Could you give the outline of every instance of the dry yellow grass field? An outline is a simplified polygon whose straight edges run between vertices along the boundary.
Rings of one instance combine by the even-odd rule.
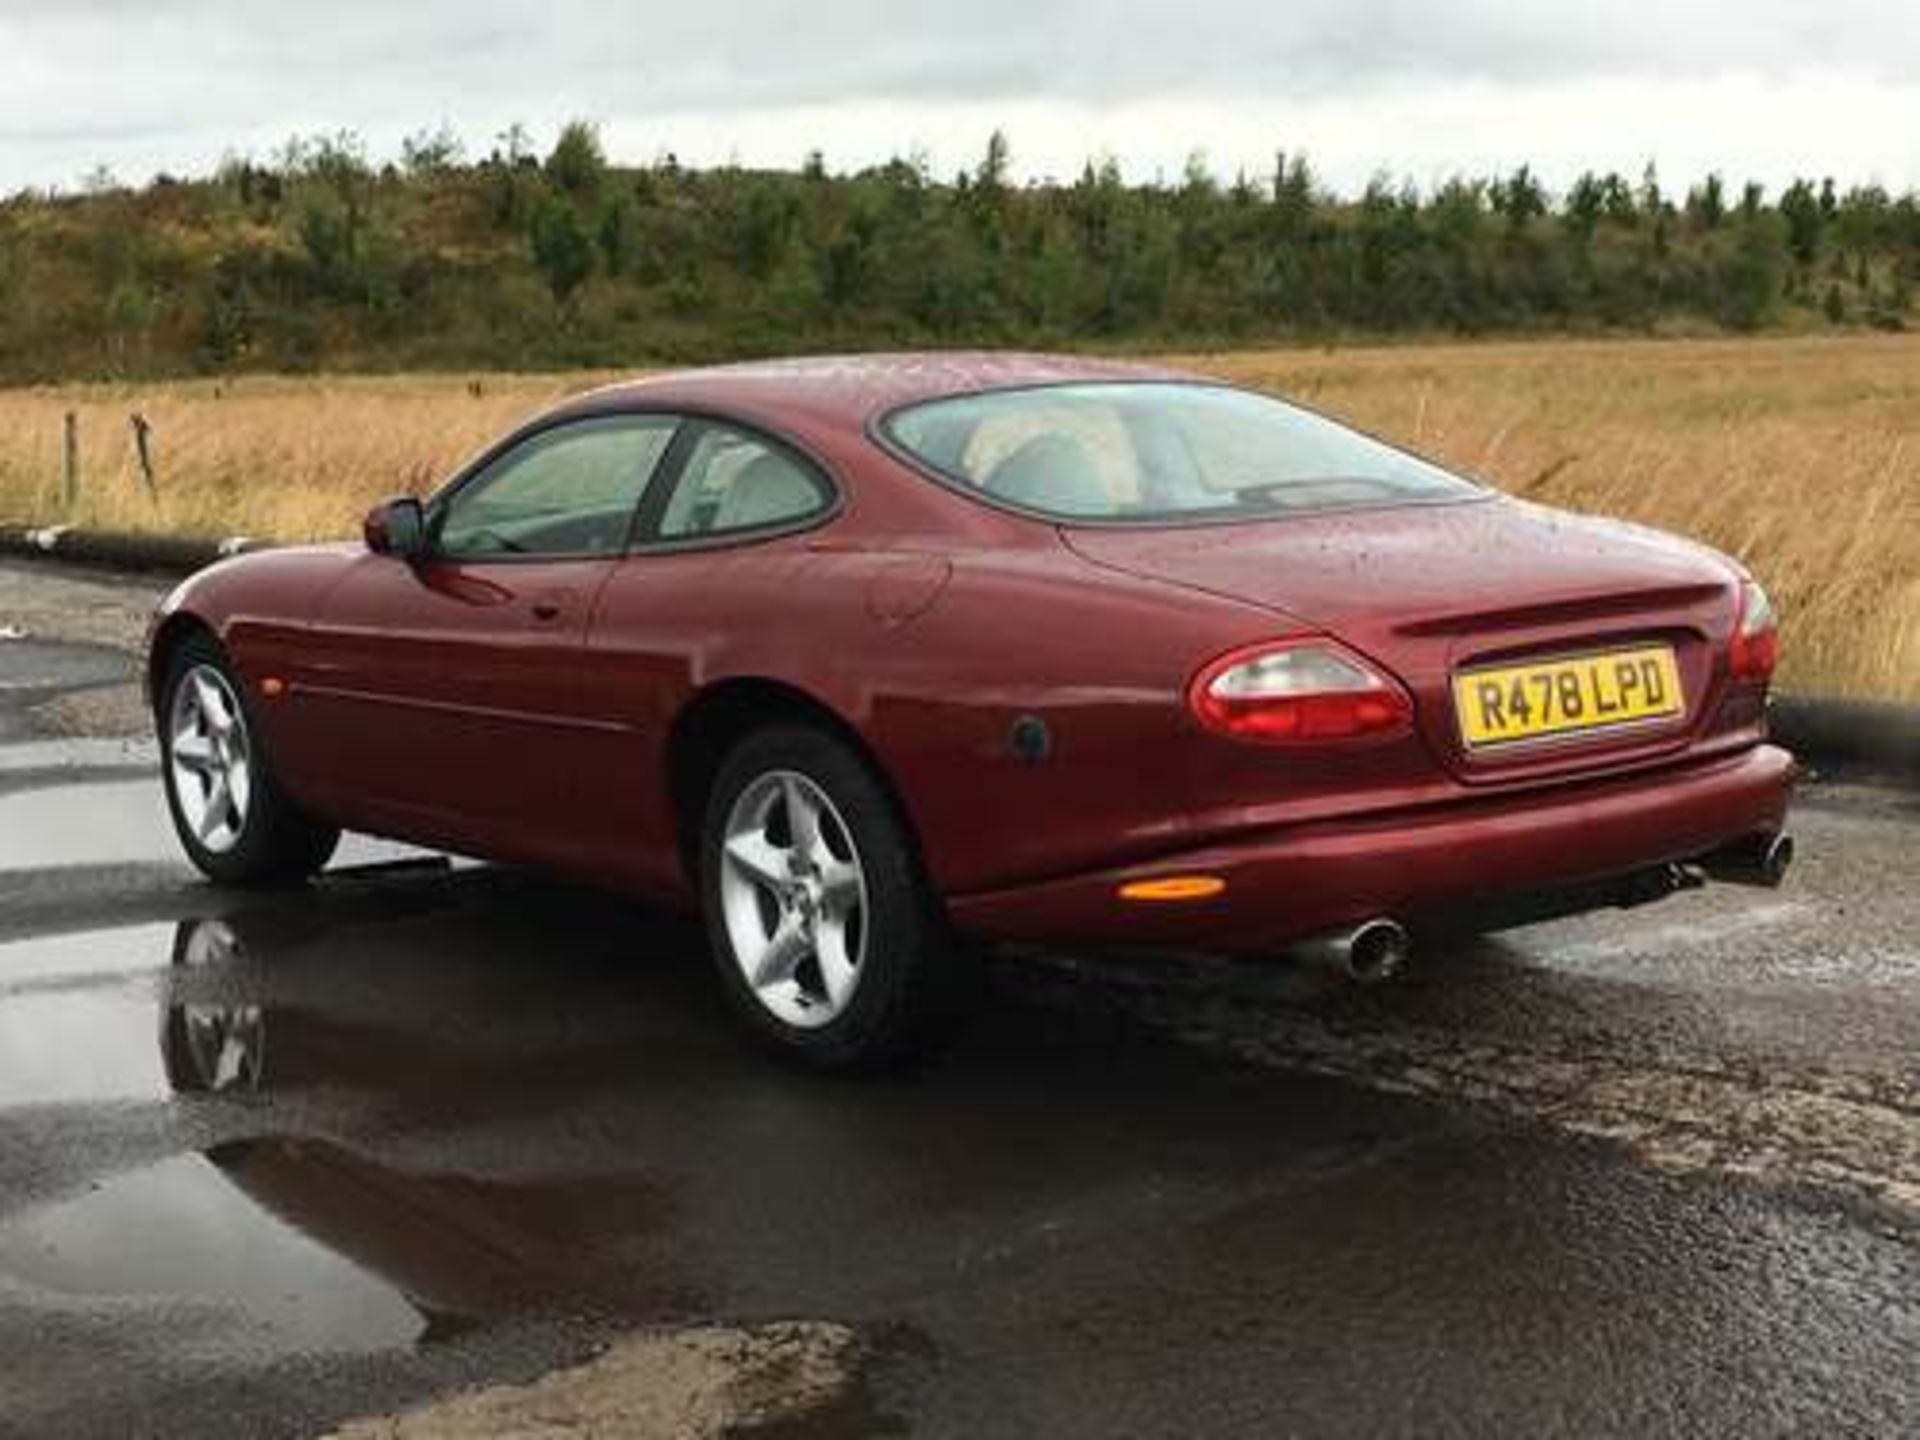
[[[1178,357],[1192,368],[1286,393],[1440,458],[1514,493],[1575,509],[1641,520],[1699,538],[1741,558],[1766,582],[1786,617],[1782,686],[1800,692],[1920,700],[1920,336],[1801,339],[1551,342],[1225,353]],[[245,379],[132,388],[99,386],[0,391],[0,520],[296,539],[350,534],[367,503],[398,490],[424,490],[490,437],[527,413],[605,377]],[[137,410],[152,422],[159,496],[148,497],[137,469],[127,417]],[[63,478],[63,415],[79,417],[78,503],[67,506]]]

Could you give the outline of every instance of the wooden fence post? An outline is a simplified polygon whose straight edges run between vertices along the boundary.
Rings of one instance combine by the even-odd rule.
[[[132,412],[129,417],[137,458],[143,479],[150,498],[157,503],[157,485],[151,448],[151,423],[141,412]]]
[[[64,460],[63,473],[65,506],[70,516],[77,509],[79,478],[79,447],[78,420],[76,412],[69,410],[64,415]]]

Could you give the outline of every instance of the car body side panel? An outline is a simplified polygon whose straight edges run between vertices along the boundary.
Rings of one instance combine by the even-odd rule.
[[[605,559],[408,563],[392,556],[366,555],[329,590],[301,643],[300,667],[281,706],[295,761],[326,812],[358,828],[433,835],[439,843],[509,859],[574,867],[590,854],[576,819],[591,799],[589,760],[594,738],[582,712],[581,650],[592,605],[616,562]]]
[[[860,546],[829,531],[738,548],[635,556],[620,567],[601,597],[586,648],[587,716],[604,736],[625,731],[624,753],[608,749],[596,821],[607,846],[630,845],[650,889],[670,882],[677,857],[664,777],[667,740],[680,707],[712,685],[739,679],[775,680],[828,708],[862,737],[902,797],[937,885],[949,889],[980,887],[1179,842],[1186,837],[1190,773],[1203,749],[1231,766],[1248,758],[1187,721],[1183,693],[1196,659],[1288,627],[1265,609],[1184,594],[1174,587],[1101,571],[1070,554],[1050,531],[1038,527],[1025,546],[936,551],[927,537]],[[1044,726],[1044,755],[1022,754],[1012,738],[1020,721]]]
[[[263,726],[269,752],[284,782],[301,799],[313,804],[318,795],[309,781],[314,777],[288,710],[265,699],[261,687],[266,680],[292,681],[301,671],[314,615],[332,589],[367,552],[359,545],[297,547],[261,552],[223,561],[188,578],[163,601],[154,618],[157,629],[177,619],[193,619],[208,628],[225,648]],[[154,673],[149,680],[157,687],[164,677]]]
[[[677,820],[670,796],[668,748],[681,709],[708,685],[736,676],[777,679],[837,711],[846,698],[826,692],[832,672],[814,656],[850,642],[866,624],[857,593],[836,584],[804,537],[789,537],[742,547],[635,555],[619,565],[599,598],[587,638],[582,669],[583,715],[593,727],[591,770],[598,778],[590,815],[583,815],[601,852],[600,871],[651,892],[685,896],[690,888],[680,866]]]
[[[857,687],[862,728],[907,802],[937,884],[955,893],[1096,863],[1096,857],[1146,853],[1175,842],[1192,816],[1190,772],[1196,750],[1213,741],[1187,719],[1183,694],[1194,659],[1274,632],[1275,617],[1252,607],[1220,601],[1185,602],[1162,585],[1091,583],[1072,557],[1058,551],[958,554],[938,602],[907,626],[875,627],[861,650],[840,657],[845,683]]]

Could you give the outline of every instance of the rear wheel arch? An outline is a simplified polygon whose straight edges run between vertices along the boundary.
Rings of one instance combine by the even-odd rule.
[[[700,874],[699,851],[708,800],[728,754],[751,734],[773,727],[796,724],[823,731],[848,746],[863,760],[890,799],[914,845],[917,859],[925,866],[913,815],[887,768],[859,730],[830,705],[797,686],[764,677],[733,677],[707,685],[683,706],[670,729],[666,750],[666,776],[678,854],[683,875],[697,890]]]

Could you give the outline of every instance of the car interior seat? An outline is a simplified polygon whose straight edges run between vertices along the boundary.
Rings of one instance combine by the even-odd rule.
[[[742,529],[792,519],[818,508],[820,496],[817,487],[791,460],[771,451],[752,459],[733,479],[720,502],[711,527],[716,530]]]
[[[1110,512],[1114,505],[1089,452],[1081,442],[1067,435],[1054,433],[1035,436],[1019,445],[993,468],[982,487],[989,493],[1014,503],[1047,512],[1092,515]]]

